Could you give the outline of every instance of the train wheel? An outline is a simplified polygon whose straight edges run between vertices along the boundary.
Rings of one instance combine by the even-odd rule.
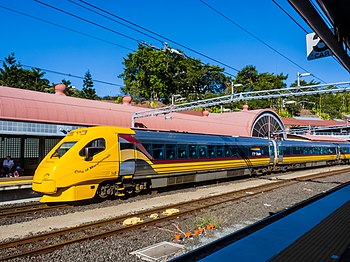
[[[99,187],[99,188],[97,192],[98,196],[101,198],[106,198],[108,197],[108,193],[106,192],[108,192],[109,184],[101,184]]]

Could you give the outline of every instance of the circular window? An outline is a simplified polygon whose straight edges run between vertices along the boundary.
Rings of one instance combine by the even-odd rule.
[[[265,137],[270,138],[274,136],[275,135],[281,136],[282,135],[284,139],[285,137],[284,126],[282,122],[277,115],[276,115],[272,113],[268,113],[264,112],[258,117],[257,118],[253,124],[252,129],[252,136],[255,137]]]

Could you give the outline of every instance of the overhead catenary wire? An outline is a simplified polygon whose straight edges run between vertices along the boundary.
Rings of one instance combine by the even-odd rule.
[[[284,58],[299,68],[306,72],[310,71],[306,69],[301,66],[283,54],[261,39],[231,19],[213,7],[204,1],[202,0],[198,0],[202,3],[215,12],[239,28],[243,31],[250,35],[252,37],[266,46],[270,49]],[[324,83],[326,83],[326,82],[313,74],[313,76],[319,80]]]
[[[109,31],[117,34],[121,36],[123,36],[136,42],[139,44],[144,44],[145,42],[146,41],[142,41],[121,33],[109,28],[81,17],[77,15],[70,13],[69,12],[56,7],[45,3],[38,0],[33,0],[38,3],[46,6],[60,12],[64,13],[68,15],[76,18],[81,20],[99,27]],[[239,70],[234,68],[219,61],[215,59],[200,53],[192,49],[188,48],[186,48],[196,53],[200,54],[205,57],[225,66],[230,68],[233,69],[238,72]],[[236,76],[226,72],[224,72],[228,75],[235,77]],[[175,42],[171,40],[169,40],[171,39],[163,38],[171,42]]]
[[[44,19],[28,14],[22,12],[11,8],[0,5],[0,8],[31,18],[51,25],[62,28],[66,30],[86,36],[106,43],[126,49],[130,51],[135,52],[135,50],[103,39],[90,35],[74,29],[48,21]],[[22,65],[23,67],[30,68],[37,68],[46,72],[61,75],[75,78],[80,79],[84,79],[84,77],[75,75],[68,73],[64,73],[52,70],[41,68],[36,66]],[[117,84],[99,80],[93,79],[94,82],[99,83],[115,86],[125,86],[123,85]],[[48,5],[39,1],[38,1],[36,1],[42,3],[40,4]],[[155,39],[161,42],[163,42],[161,40],[157,39]],[[51,7],[57,10],[59,10],[54,7]],[[72,14],[72,16],[76,17],[78,16],[76,16]],[[143,41],[142,44],[146,44]],[[4,60],[0,60],[0,61],[4,62]],[[119,21],[114,21],[117,22]]]
[[[143,30],[147,32],[155,35],[167,41],[177,45],[190,51],[206,58],[217,63],[233,70],[237,72],[239,72],[239,70],[216,59],[208,56],[202,53],[182,44],[176,41],[164,36],[157,33],[144,27],[130,21],[126,19],[116,15],[99,7],[98,7],[87,2],[82,0],[77,0],[91,7],[109,15],[113,17],[121,20],[125,22]]]
[[[104,17],[112,21],[128,28],[144,35],[153,39],[153,40],[160,41],[158,42],[163,43],[163,41],[162,40],[155,37],[151,35],[145,33],[137,29],[127,25],[121,22],[111,18],[111,17],[104,15],[92,9],[80,4],[75,2],[71,0],[67,0],[70,2],[80,7],[90,11],[94,13]]]
[[[48,73],[51,73],[66,76],[75,78],[80,79],[84,79],[85,77],[80,76],[68,73],[65,73],[53,70],[43,68],[35,66],[21,64],[20,63],[21,67],[32,69],[38,69]],[[100,80],[92,79],[93,82],[98,83],[115,86],[121,87],[125,86],[124,85],[113,83],[105,81]],[[0,58],[0,62],[6,63],[6,61],[1,59]]]
[[[42,22],[71,31],[72,32],[80,34],[94,39],[122,48],[130,51],[135,52],[135,50],[112,42],[107,40],[102,39],[89,34],[87,34],[77,30],[51,22],[34,16],[18,11],[4,6],[0,5],[0,8],[2,8],[9,11],[25,16]]]
[[[46,3],[42,2],[38,0],[33,0],[36,2],[40,4],[44,5],[57,11],[61,12],[78,19],[96,26],[102,28],[111,32],[119,35],[123,37],[127,38],[140,44],[144,41],[142,41],[124,34],[109,28],[94,22],[76,15],[69,12],[53,6]]]
[[[274,4],[282,10],[292,21],[296,24],[307,34],[308,34],[308,31],[293,18],[285,9],[274,0],[272,0]]]

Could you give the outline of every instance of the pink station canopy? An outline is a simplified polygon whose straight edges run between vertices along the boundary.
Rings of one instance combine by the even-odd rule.
[[[56,86],[56,94],[45,93],[15,88],[0,86],[0,119],[5,120],[41,122],[89,126],[96,125],[107,125],[125,127],[131,127],[132,123],[132,115],[136,112],[148,110],[144,108],[130,105],[129,101],[124,100],[124,104],[118,104],[107,102],[90,100],[65,96],[63,92],[64,90],[64,85],[60,84]],[[135,119],[137,124],[149,129],[182,131],[187,132],[230,135],[239,136],[252,136],[252,126],[255,120],[265,112],[268,112],[278,117],[274,111],[269,109],[259,110],[247,110],[246,107],[244,111],[238,112],[232,112],[220,114],[202,114],[174,113],[153,117],[139,118]]]

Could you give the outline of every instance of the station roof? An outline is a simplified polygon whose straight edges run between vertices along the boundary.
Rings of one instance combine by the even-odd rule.
[[[282,120],[285,126],[294,127],[309,127],[307,126],[314,127],[329,126],[333,126],[346,125],[346,121],[329,120],[317,119],[318,118],[312,119],[313,118],[305,119],[286,118],[282,118]]]
[[[298,134],[288,134],[287,137],[288,139],[297,140],[311,141],[324,142],[349,142],[345,139],[343,139],[330,136],[323,136],[307,134],[302,135]]]
[[[142,107],[132,106],[129,104],[125,105],[85,99],[70,97],[58,93],[54,94],[45,93],[15,88],[0,86],[0,119],[5,120],[68,124],[85,126],[102,125],[106,125],[126,127],[131,127],[132,116],[135,112],[139,112],[146,109]],[[208,116],[179,113],[174,113],[163,116],[140,118],[136,119],[137,126],[150,129],[165,130],[200,133],[232,135],[239,136],[252,136],[252,126],[255,120],[265,113],[273,114],[277,116],[272,110],[267,109],[265,110],[247,110],[240,112],[235,112],[220,114],[209,114]]]

